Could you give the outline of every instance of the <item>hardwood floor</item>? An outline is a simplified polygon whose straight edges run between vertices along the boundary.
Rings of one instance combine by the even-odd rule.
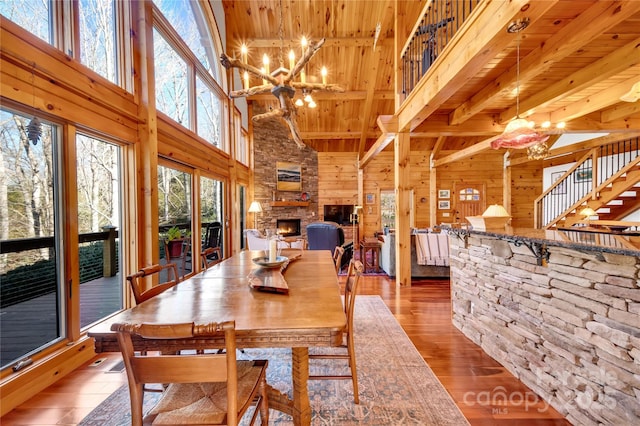
[[[447,281],[416,281],[411,288],[396,288],[395,283],[385,276],[370,276],[363,276],[359,294],[380,295],[429,365],[472,425],[570,425],[557,411],[549,407],[531,391],[456,329],[451,323],[449,285]],[[122,384],[127,383],[123,372],[106,373],[119,361],[119,354],[99,354],[94,360],[104,360],[97,365],[88,364],[37,395],[0,419],[2,426],[29,425],[74,425]]]

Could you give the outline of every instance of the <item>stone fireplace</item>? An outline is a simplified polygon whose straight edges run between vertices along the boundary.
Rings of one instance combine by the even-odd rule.
[[[288,218],[286,219],[277,219],[276,222],[277,234],[284,237],[297,236],[301,235],[301,219],[292,219]]]
[[[309,147],[298,149],[290,137],[290,132],[287,126],[278,118],[264,120],[254,123],[254,199],[261,203],[263,211],[257,216],[257,228],[261,230],[278,229],[278,235],[299,235],[306,238],[306,227],[309,223],[318,220],[318,163],[317,152]],[[302,189],[298,191],[289,191],[277,190],[276,171],[277,162],[288,162],[300,165],[302,174]],[[297,229],[281,233],[279,221],[288,221],[297,220]],[[306,193],[305,197],[309,200],[301,203],[302,193]],[[254,114],[266,112],[256,108]]]

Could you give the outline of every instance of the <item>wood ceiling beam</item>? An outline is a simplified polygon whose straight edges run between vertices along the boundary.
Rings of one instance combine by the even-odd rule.
[[[520,60],[520,80],[525,81],[545,72],[555,63],[573,53],[585,44],[599,36],[606,30],[638,11],[630,4],[634,0],[621,1],[599,1],[551,37],[543,44]],[[450,120],[452,124],[459,124],[481,111],[493,102],[495,98],[515,87],[517,74],[517,67],[515,63],[508,70],[477,93],[451,113]],[[500,28],[511,41],[517,36],[505,32],[504,28]],[[505,123],[516,115],[514,110],[511,117],[503,117],[501,122]]]
[[[376,122],[382,133],[373,145],[365,155],[360,158],[357,168],[362,169],[379,153],[386,148],[395,137],[397,133],[397,117],[390,115],[378,116]]]
[[[602,122],[610,122],[615,120],[619,120],[632,115],[640,113],[640,102],[636,102],[632,103],[624,102],[616,105],[611,108],[606,109],[600,112]]]
[[[449,124],[447,115],[440,114],[431,116],[419,126],[414,129],[411,133],[412,137],[428,137],[451,136],[479,136],[499,134],[504,130],[504,126],[497,124],[494,116],[487,114],[479,114],[459,125],[453,126]]]
[[[565,164],[575,161],[576,157],[584,156],[584,151],[594,148],[640,136],[639,132],[624,134],[611,134],[565,146],[550,150],[544,161],[554,160],[554,165]],[[514,166],[531,161],[525,156],[511,159],[508,165]],[[551,139],[547,143],[552,146],[555,141]],[[562,135],[554,135],[556,140]]]
[[[446,140],[446,136],[439,136],[436,141],[432,150],[431,155],[431,161],[435,160],[435,159],[439,154]]]
[[[357,131],[348,131],[342,132],[336,131],[338,132],[299,132],[303,140],[338,140],[357,139],[361,139],[361,132]],[[367,131],[367,138],[371,139],[379,137],[379,133],[372,131]]]
[[[418,84],[403,103],[397,113],[401,131],[413,130],[438,109],[451,96],[481,71],[485,65],[501,53],[512,41],[505,30],[506,25],[516,18],[527,17],[534,23],[558,2],[554,1],[533,2],[525,0],[515,0],[508,2],[480,2],[456,35],[446,47],[435,63],[420,80]],[[523,7],[527,13],[522,12]],[[483,30],[478,32],[478,27]]]
[[[633,84],[638,81],[638,77],[636,76],[592,95],[579,101],[573,103],[555,111],[549,114],[549,120],[553,123],[564,121],[570,121],[576,118],[599,110],[611,106],[620,102],[620,97],[629,91]]]
[[[433,161],[433,167],[437,167],[467,158],[471,156],[487,150],[491,149],[491,142],[500,136],[495,136],[477,143],[470,147],[456,152],[445,157]]]
[[[373,47],[373,37],[336,37],[334,38],[326,38],[323,47]],[[247,44],[250,49],[271,48],[275,48],[279,49],[281,45],[279,38],[267,38],[263,39],[253,39],[249,42]],[[300,43],[300,39],[284,39],[284,45],[287,50],[292,46],[298,47]],[[378,41],[376,46],[393,47],[393,39],[382,39]]]
[[[537,108],[543,107],[557,100],[571,95],[591,86],[596,82],[604,80],[640,63],[640,37],[620,49],[563,79],[543,90],[525,99],[520,99],[520,115],[526,117],[534,113]],[[500,122],[505,123],[515,117],[517,112],[515,105],[500,114]]]
[[[378,69],[380,65],[380,59],[382,48],[378,45],[374,50],[373,54],[372,65],[366,75],[367,92],[363,109],[361,116],[362,125],[361,128],[361,135],[358,152],[359,153],[358,158],[363,158],[365,151],[367,138],[366,136],[369,125],[369,118],[371,114],[373,102],[373,95],[375,88],[378,73]]]
[[[313,96],[314,100],[318,101],[331,100],[344,100],[348,101],[355,100],[365,100],[367,95],[367,91],[354,91],[336,92],[314,91]],[[373,96],[373,100],[393,100],[395,96],[392,91],[374,91]],[[273,101],[277,99],[270,93],[263,93],[265,94],[260,94],[248,96],[246,100],[265,101]]]
[[[564,131],[573,133],[584,132],[590,133],[593,132],[605,131],[614,133],[628,133],[640,128],[640,113],[636,113],[626,117],[605,122],[601,121],[601,114],[598,112],[580,117],[567,122]]]
[[[634,133],[622,134],[611,134],[565,146],[550,150],[547,158],[568,154],[574,152],[586,150],[605,145],[621,141],[635,137],[640,136],[640,132],[632,132]]]

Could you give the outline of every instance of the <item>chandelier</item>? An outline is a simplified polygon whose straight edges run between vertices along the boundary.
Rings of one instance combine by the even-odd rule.
[[[520,90],[519,81],[520,67],[519,63],[520,53],[520,41],[519,32],[525,29],[529,24],[529,18],[524,18],[508,24],[507,32],[512,33],[518,33],[517,45],[516,92],[516,117],[509,122],[500,136],[491,142],[492,149],[507,148],[512,148],[521,149],[536,146],[534,152],[541,152],[546,149],[545,156],[548,149],[545,142],[550,136],[538,133],[533,127],[534,124],[519,116],[519,98]]]
[[[222,52],[221,63],[227,69],[237,68],[242,73],[243,89],[231,91],[230,98],[244,97],[271,92],[278,101],[278,107],[264,113],[253,116],[252,120],[257,121],[277,117],[285,121],[289,128],[294,141],[300,149],[305,147],[298,128],[296,107],[306,104],[313,109],[316,105],[311,96],[312,91],[344,92],[343,88],[334,84],[327,84],[327,71],[324,66],[321,71],[322,83],[310,83],[306,81],[307,65],[310,60],[325,42],[324,38],[315,43],[303,37],[301,41],[301,55],[298,61],[295,60],[295,52],[291,49],[288,55],[289,63],[289,68],[284,67],[283,16],[282,1],[280,1],[279,39],[280,43],[279,58],[279,67],[270,73],[270,59],[265,53],[263,57],[263,66],[258,68],[249,64],[247,59],[248,53],[246,45],[242,44],[240,59],[230,57]],[[251,86],[250,75],[258,78],[262,84]],[[293,103],[296,90],[302,91],[303,100],[299,99]]]

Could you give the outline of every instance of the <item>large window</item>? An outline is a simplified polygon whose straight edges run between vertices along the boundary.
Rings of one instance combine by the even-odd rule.
[[[7,18],[48,43],[53,44],[53,19],[51,19],[52,13],[51,7],[55,3],[49,1],[19,0],[2,0],[0,3],[0,14]]]
[[[67,55],[74,57],[81,63],[112,82],[128,89],[131,83],[122,73],[129,61],[123,57],[124,52],[132,51],[119,43],[132,43],[128,34],[123,34],[125,28],[130,28],[122,20],[126,16],[125,9],[129,7],[129,2],[110,0],[79,0],[75,1],[41,0],[0,0],[0,14],[45,41],[61,50]],[[68,23],[78,22],[77,27]]]
[[[78,135],[76,139],[77,166],[78,215],[80,282],[80,326],[85,327],[123,308],[122,276],[120,266],[121,252],[120,199],[121,189],[120,147],[85,135]]]
[[[158,31],[154,31],[154,52],[155,62],[156,104],[157,108],[178,123],[189,128],[188,101],[188,80],[187,67],[186,63]]]
[[[116,61],[117,57],[116,40],[115,2],[111,1],[99,0],[79,0],[80,46],[80,61],[85,65],[117,85],[118,79]]]
[[[164,261],[175,263],[178,267],[180,276],[186,275],[193,270],[191,241],[192,225],[191,219],[192,215],[191,201],[192,187],[192,173],[163,165],[159,165],[158,170],[158,195],[159,233]]]
[[[224,120],[223,101],[223,92],[214,79],[218,70],[217,54],[213,48],[210,35],[198,2],[183,0],[157,0],[153,3],[158,7],[154,11],[154,55],[156,86],[156,107],[175,121],[193,132],[213,145],[224,150],[228,149],[223,142],[222,124]]]
[[[2,251],[0,257],[0,282],[2,315],[0,319],[0,334],[2,338],[0,361],[3,368],[34,353],[64,337],[64,320],[65,302],[62,271],[62,243],[59,214],[60,210],[58,167],[58,148],[57,127],[44,123],[40,124],[41,136],[28,140],[28,126],[33,122],[33,118],[2,109],[0,113],[0,169],[0,227]]]

